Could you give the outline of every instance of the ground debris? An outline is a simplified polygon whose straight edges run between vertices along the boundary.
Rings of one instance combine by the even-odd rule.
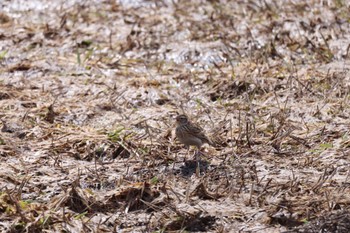
[[[2,2],[0,16],[0,207],[0,232],[169,232],[173,231],[210,232],[278,232],[347,231],[348,227],[350,142],[349,137],[349,93],[350,9],[347,1],[183,1],[76,1],[18,0]],[[186,114],[203,128],[214,145],[203,145],[200,149],[184,147],[174,136],[175,119],[178,114]]]

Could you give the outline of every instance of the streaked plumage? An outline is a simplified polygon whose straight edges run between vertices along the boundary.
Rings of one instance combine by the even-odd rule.
[[[177,126],[176,129],[176,135],[180,142],[186,145],[186,146],[195,145],[199,150],[201,146],[206,143],[212,145],[212,143],[210,139],[205,135],[201,127],[192,123],[189,121],[187,116],[185,115],[180,115],[176,117]]]

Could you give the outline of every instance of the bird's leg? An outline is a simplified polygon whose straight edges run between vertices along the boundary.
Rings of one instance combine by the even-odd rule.
[[[198,150],[195,150],[194,154],[193,154],[192,158],[196,159],[197,158]]]
[[[189,152],[190,148],[190,146],[187,146],[187,151],[185,155],[183,163],[184,162],[186,162],[186,158]]]
[[[200,177],[200,158],[199,154],[200,152],[200,148],[197,148],[197,149],[195,153],[196,169],[196,176],[199,177]]]

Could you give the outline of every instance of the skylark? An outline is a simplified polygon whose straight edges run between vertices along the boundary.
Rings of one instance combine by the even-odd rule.
[[[176,135],[180,142],[188,147],[192,145],[197,147],[198,149],[199,150],[203,144],[208,143],[206,144],[213,145],[212,141],[205,135],[201,127],[189,121],[188,117],[185,115],[178,115],[176,118],[177,127],[176,128]]]

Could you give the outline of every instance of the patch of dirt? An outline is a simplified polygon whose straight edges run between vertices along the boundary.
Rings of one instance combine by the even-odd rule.
[[[345,1],[155,1],[33,1],[3,1],[0,14],[0,194],[1,232],[230,232],[348,232],[350,142],[349,137],[350,49],[350,5]],[[174,133],[176,115],[184,113],[202,127],[215,146],[206,145],[198,152],[179,143]],[[195,153],[201,158],[196,162]]]

